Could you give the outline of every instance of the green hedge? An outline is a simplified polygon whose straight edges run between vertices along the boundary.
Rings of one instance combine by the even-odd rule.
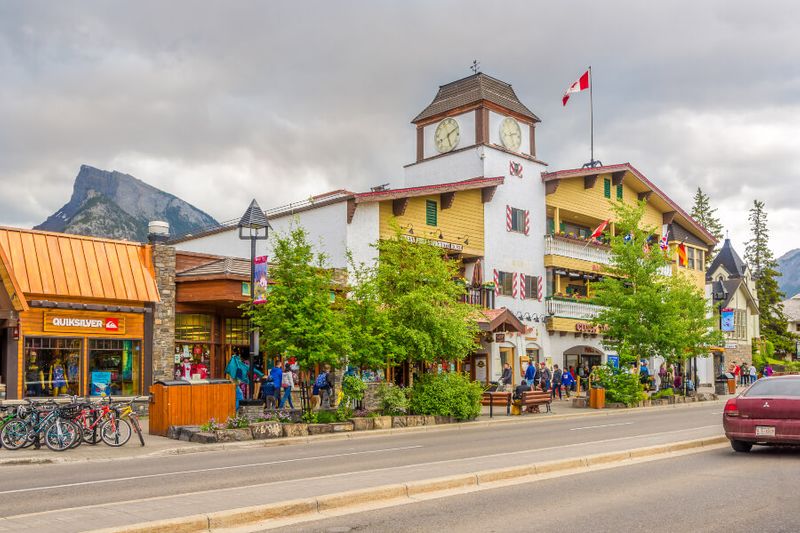
[[[443,373],[441,374],[426,374],[417,379],[413,387],[410,403],[410,409],[413,413],[421,415],[450,416],[458,420],[468,420],[476,418],[481,413],[481,399],[483,388],[480,383],[471,381],[465,374],[453,373]]]

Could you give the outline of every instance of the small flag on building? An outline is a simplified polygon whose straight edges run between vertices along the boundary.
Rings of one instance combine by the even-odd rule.
[[[668,240],[668,225],[662,225],[662,234],[659,245],[662,251],[666,253],[669,247]]]
[[[598,227],[594,229],[593,233],[590,236],[590,240],[595,239],[601,237],[603,233],[607,227],[610,222],[610,218],[601,223]]]
[[[580,76],[579,79],[572,84],[570,86],[565,93],[562,98],[562,105],[565,106],[570,97],[570,94],[580,92],[589,88],[590,86],[590,71],[588,70]]]
[[[687,266],[687,254],[686,247],[684,243],[680,243],[677,247],[678,262],[678,266]]]

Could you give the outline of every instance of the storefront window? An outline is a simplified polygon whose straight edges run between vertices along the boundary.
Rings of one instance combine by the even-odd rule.
[[[175,350],[175,364],[174,371],[176,379],[208,379],[211,366],[211,348],[210,344],[198,343],[187,343],[177,342]]]
[[[56,396],[61,394],[80,395],[80,380],[82,345],[82,340],[78,338],[34,338],[26,337],[24,341],[24,389],[26,397]]]
[[[132,340],[106,339],[90,339],[88,356],[90,387],[90,395],[95,396],[103,395],[118,396],[132,396],[140,393],[141,349],[141,342]]]
[[[211,315],[177,313],[175,323],[175,340],[201,342],[211,342],[212,319]]]
[[[232,345],[240,345],[249,346],[250,341],[249,338],[250,324],[248,319],[239,319],[227,318],[225,321],[225,343]]]

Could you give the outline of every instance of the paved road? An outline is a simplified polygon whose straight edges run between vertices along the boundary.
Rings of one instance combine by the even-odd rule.
[[[178,516],[379,485],[541,461],[717,435],[721,433],[721,403],[680,408],[616,413],[608,416],[542,420],[475,428],[390,435],[342,441],[321,441],[310,444],[92,463],[10,467],[0,468],[0,517],[108,503],[103,510],[109,512],[126,508],[123,503],[116,507],[114,503],[143,498],[151,499],[154,507],[150,518]],[[61,518],[67,513],[53,513]],[[62,532],[71,530],[64,524]]]
[[[663,532],[690,531],[726,533],[745,531],[774,532],[796,532],[800,527],[800,508],[797,504],[797,477],[800,470],[800,451],[757,448],[749,455],[737,454],[726,448],[673,458],[448,497],[310,522],[282,529],[286,531],[310,533],[349,532],[420,532],[455,529],[460,533],[555,531],[560,532]]]

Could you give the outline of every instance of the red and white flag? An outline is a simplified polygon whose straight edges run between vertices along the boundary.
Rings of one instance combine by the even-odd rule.
[[[606,220],[599,225],[593,232],[590,237],[590,240],[595,239],[601,237],[603,233],[609,224],[610,223],[610,219]]]
[[[567,90],[562,98],[562,105],[565,106],[570,97],[570,94],[580,92],[589,88],[590,86],[590,71],[588,70],[581,75],[579,79],[572,84]]]

